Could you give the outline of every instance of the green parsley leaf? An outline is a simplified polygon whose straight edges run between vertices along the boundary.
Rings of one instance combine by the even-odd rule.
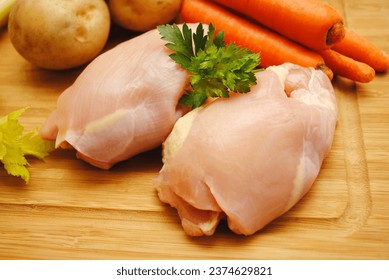
[[[256,85],[256,80],[255,73],[262,70],[258,68],[260,60],[260,55],[238,46],[232,43],[226,45],[224,39],[224,32],[222,31],[215,35],[215,27],[210,23],[208,33],[204,36],[204,29],[201,23],[197,26],[195,34],[186,24],[182,25],[182,32],[176,24],[170,25],[161,25],[157,27],[163,39],[168,42],[165,46],[174,52],[169,56],[179,65],[190,72],[190,83],[191,89],[180,99],[180,103],[184,104],[193,108],[201,106],[208,97],[229,97],[229,91],[241,93],[246,93],[250,91],[251,86]]]
[[[185,69],[190,66],[190,61],[194,54],[192,40],[192,32],[187,26],[183,26],[182,33],[177,25],[170,25],[161,25],[157,27],[159,32],[162,36],[161,38],[166,41],[170,42],[165,45],[169,50],[175,51],[170,56],[175,62],[181,65]]]
[[[54,141],[46,141],[40,138],[36,131],[31,131],[23,134],[24,130],[23,126],[19,122],[19,117],[24,113],[27,108],[22,108],[0,118],[0,160],[3,164],[8,174],[21,177],[28,184],[30,177],[29,171],[27,170],[28,162],[25,156],[30,155],[41,159],[48,155],[54,148]]]

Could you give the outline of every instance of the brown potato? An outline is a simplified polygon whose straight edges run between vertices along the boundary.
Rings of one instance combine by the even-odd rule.
[[[67,69],[76,67],[84,64],[90,61],[98,55],[106,44],[110,29],[110,16],[108,7],[105,0],[17,0],[10,12],[8,28],[11,42],[17,51],[27,60],[33,64],[46,69]]]
[[[179,11],[181,3],[181,0],[107,0],[113,22],[127,29],[135,31],[145,31],[153,29],[158,25],[168,23],[176,17]]]

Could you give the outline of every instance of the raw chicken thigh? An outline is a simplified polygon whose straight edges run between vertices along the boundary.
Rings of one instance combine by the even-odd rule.
[[[237,234],[250,235],[258,231],[271,221],[286,212],[304,196],[313,184],[320,170],[323,160],[329,152],[332,142],[337,119],[337,105],[332,85],[326,75],[321,71],[289,64],[282,64],[257,73],[258,84],[247,94],[233,96],[227,99],[219,99],[203,107],[194,110],[178,120],[172,132],[163,145],[163,166],[156,180],[159,198],[177,209],[185,232],[190,236],[212,235],[221,219],[227,219],[229,228]]]
[[[77,150],[77,156],[100,168],[107,169],[119,161],[125,160],[137,154],[161,145],[171,131],[176,120],[188,110],[177,105],[179,99],[185,91],[188,80],[188,73],[169,57],[170,51],[165,47],[160,35],[157,30],[153,30],[122,43],[101,55],[91,62],[71,86],[60,95],[57,106],[41,129],[41,137],[56,141],[56,146],[66,147],[70,146]]]

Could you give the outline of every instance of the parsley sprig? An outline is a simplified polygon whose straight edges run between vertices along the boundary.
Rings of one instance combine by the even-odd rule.
[[[174,52],[169,56],[179,65],[190,72],[190,81],[191,89],[180,99],[180,103],[184,104],[193,108],[201,106],[208,97],[229,97],[229,91],[241,93],[246,93],[250,91],[251,86],[256,84],[256,80],[255,73],[259,71],[260,55],[249,50],[235,45],[234,43],[226,44],[224,40],[224,32],[221,31],[215,35],[215,28],[211,23],[207,34],[204,34],[203,24],[199,23],[194,34],[187,24],[182,24],[182,32],[176,24],[170,25],[161,25],[157,27],[162,39],[168,42],[165,46]]]

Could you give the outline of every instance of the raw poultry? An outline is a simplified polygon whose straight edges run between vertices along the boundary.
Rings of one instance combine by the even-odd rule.
[[[227,218],[229,228],[236,233],[247,235],[253,234],[274,219],[286,212],[307,193],[319,173],[322,163],[329,151],[332,143],[337,119],[337,104],[332,84],[322,71],[288,64],[270,68],[257,74],[258,83],[249,94],[235,96],[228,99],[219,99],[187,114],[179,120],[163,146],[164,165],[156,181],[160,199],[177,209],[185,232],[190,236],[212,235],[221,219]]]

